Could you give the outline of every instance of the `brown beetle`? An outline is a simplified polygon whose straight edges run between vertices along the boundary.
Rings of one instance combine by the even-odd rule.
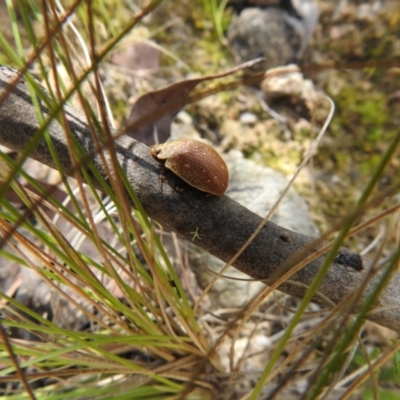
[[[229,174],[228,169],[224,161],[214,148],[200,141],[188,139],[182,139],[165,142],[167,143],[151,146],[151,152],[154,157],[160,161],[166,160],[165,167],[173,172],[188,184],[200,190],[214,195],[221,196],[227,188],[229,179]]]

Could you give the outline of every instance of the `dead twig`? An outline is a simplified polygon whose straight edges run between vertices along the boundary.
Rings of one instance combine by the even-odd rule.
[[[152,156],[147,146],[127,136],[120,136],[114,144],[119,162],[149,217],[190,241],[195,231],[199,233],[200,238],[196,239],[196,244],[222,260],[228,261],[246,241],[261,222],[261,218],[226,196],[218,197],[210,196],[184,185],[184,191],[177,191],[176,187],[183,184],[174,174],[166,172],[162,184],[159,177],[164,173],[164,169]],[[251,244],[237,260],[233,266],[252,277],[268,282],[284,273],[300,259],[311,255],[325,243],[316,244],[316,239],[290,231],[268,222]],[[18,78],[18,72],[7,67],[0,67],[0,126],[0,143],[18,152],[22,151],[40,126],[25,82]],[[364,291],[359,300],[359,305],[379,281],[379,273],[370,279],[371,261],[343,247],[325,277],[319,289],[320,293],[336,304],[347,298],[368,280]],[[374,305],[374,311],[368,315],[368,319],[395,330],[400,330],[400,273],[394,273]],[[82,113],[66,105],[64,110],[70,130],[87,154],[93,154],[92,162],[106,181],[108,178],[101,157],[96,153],[90,130]],[[289,281],[279,286],[279,290],[301,299],[325,259],[323,254],[292,276]],[[61,163],[65,171],[73,174],[65,133],[57,121],[53,120],[48,130]],[[30,156],[36,160],[54,168],[54,162],[43,138]],[[316,303],[327,305],[322,296],[313,298]],[[48,116],[48,110],[43,106],[43,114]]]

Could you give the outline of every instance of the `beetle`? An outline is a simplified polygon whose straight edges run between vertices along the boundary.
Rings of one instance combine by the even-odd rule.
[[[229,174],[227,166],[223,159],[213,147],[203,142],[190,139],[178,139],[151,146],[151,153],[158,161],[163,162],[165,159],[165,167],[170,170],[187,183],[201,191],[209,193],[218,196],[223,195],[227,188],[229,180]]]

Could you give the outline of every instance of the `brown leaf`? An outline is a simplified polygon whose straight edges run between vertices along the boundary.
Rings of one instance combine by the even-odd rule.
[[[178,113],[185,105],[189,103],[189,96],[192,90],[200,83],[205,81],[217,79],[231,75],[237,72],[248,68],[261,61],[261,59],[257,59],[242,64],[237,67],[221,73],[199,78],[186,80],[176,83],[157,91],[150,92],[140,97],[134,105],[128,118],[125,125],[127,135],[140,141],[149,146],[158,143],[162,143],[166,141],[170,135],[170,129],[172,121]]]

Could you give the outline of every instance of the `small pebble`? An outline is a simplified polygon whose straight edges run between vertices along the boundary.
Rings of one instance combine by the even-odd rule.
[[[241,124],[246,125],[254,125],[257,121],[258,119],[256,115],[248,112],[246,112],[240,115],[240,120]]]

